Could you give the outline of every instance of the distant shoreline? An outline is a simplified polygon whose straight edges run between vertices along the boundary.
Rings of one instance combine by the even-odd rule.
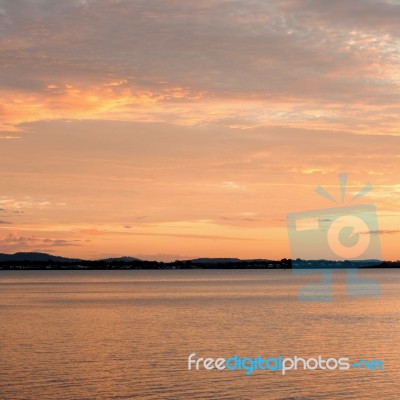
[[[137,260],[132,261],[100,260],[93,261],[87,260],[61,261],[47,260],[31,260],[27,259],[21,260],[11,260],[4,261],[0,261],[0,271],[21,270],[208,270],[212,269],[227,270],[233,270],[237,269],[246,270],[252,269],[263,270],[317,269],[343,269],[366,268],[374,268],[387,269],[400,268],[400,261],[386,261],[382,262],[370,260],[368,261],[338,261],[316,260],[296,260],[284,259],[279,261],[267,260],[241,260],[209,259],[177,261],[167,263],[165,262]]]
[[[353,261],[343,260],[345,261],[286,259],[276,260],[262,259],[252,259],[244,260],[236,258],[200,258],[188,260],[177,260],[172,262],[150,261],[142,260],[131,257],[125,257],[111,258],[96,260],[88,260],[69,258],[51,255],[46,253],[32,252],[27,253],[22,252],[13,254],[0,254],[0,270],[182,270],[205,269],[260,269],[265,270],[276,269],[280,270],[295,269],[335,269],[366,268],[400,268],[400,261],[361,260]]]

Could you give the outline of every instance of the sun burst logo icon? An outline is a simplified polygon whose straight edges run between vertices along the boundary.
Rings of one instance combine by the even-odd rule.
[[[353,204],[354,201],[361,198],[372,190],[372,186],[368,183],[350,199],[349,205],[345,205],[347,190],[347,174],[339,174],[341,204],[326,190],[322,186],[318,185],[315,192],[337,205],[332,208],[296,212],[287,214],[287,224],[293,269],[294,273],[301,274],[322,273],[322,284],[314,285],[307,285],[301,289],[300,300],[309,301],[332,301],[332,275],[334,269],[347,269],[347,294],[354,297],[369,297],[379,295],[379,288],[377,284],[371,281],[363,280],[357,277],[357,268],[377,265],[381,263],[381,251],[376,208],[375,204]]]

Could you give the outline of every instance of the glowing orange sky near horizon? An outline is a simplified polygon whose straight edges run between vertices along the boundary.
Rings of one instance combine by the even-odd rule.
[[[287,212],[330,208],[333,204],[314,193],[318,183],[339,199],[338,173],[348,172],[348,198],[369,181],[375,189],[361,200],[377,205],[383,257],[390,260],[399,259],[400,128],[399,117],[400,5],[389,1],[342,0],[321,6],[321,2],[300,0],[240,2],[212,0],[192,4],[181,0],[144,2],[121,0],[72,0],[68,2],[27,0],[0,2],[0,184],[0,252],[43,251],[68,256],[92,258],[125,255],[162,260],[201,257],[281,258],[290,256],[286,225]]]

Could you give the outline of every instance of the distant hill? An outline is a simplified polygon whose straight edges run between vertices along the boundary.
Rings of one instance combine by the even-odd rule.
[[[64,262],[75,262],[80,261],[79,259],[69,258],[51,255],[46,253],[34,252],[19,252],[14,254],[8,254],[0,253],[0,261],[29,261],[42,262],[46,262],[50,261],[63,263]]]
[[[8,254],[0,253],[0,262],[7,261],[24,261],[41,262],[45,262],[52,261],[50,262],[70,263],[74,263],[79,262],[85,260],[75,258],[71,258],[56,256],[50,254],[38,252],[19,252],[14,254]],[[113,258],[109,258],[96,260],[99,262],[110,263],[127,262],[141,261],[140,259],[132,257],[117,257]]]
[[[99,261],[108,263],[119,262],[127,262],[127,263],[135,261],[143,261],[137,258],[125,256],[126,257],[120,257],[101,259],[97,261]]]
[[[241,259],[235,258],[198,258],[196,259],[191,259],[190,261],[193,263],[201,264],[201,263],[205,264],[209,264],[228,263],[234,263],[242,261]]]

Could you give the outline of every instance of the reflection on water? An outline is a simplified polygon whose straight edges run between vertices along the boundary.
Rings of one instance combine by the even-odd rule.
[[[394,270],[365,270],[362,275],[381,283],[381,298],[349,299],[345,298],[344,275],[338,272],[333,303],[300,303],[297,299],[297,291],[301,283],[309,282],[310,278],[297,276],[288,271],[195,271],[21,271],[0,273],[0,399],[293,399],[398,399],[400,392],[399,348],[400,288],[400,273]],[[265,356],[340,357],[355,359],[382,359],[385,371],[292,371],[283,377],[279,372],[263,371],[247,376],[241,371],[187,371],[187,357],[194,351],[199,357]]]

